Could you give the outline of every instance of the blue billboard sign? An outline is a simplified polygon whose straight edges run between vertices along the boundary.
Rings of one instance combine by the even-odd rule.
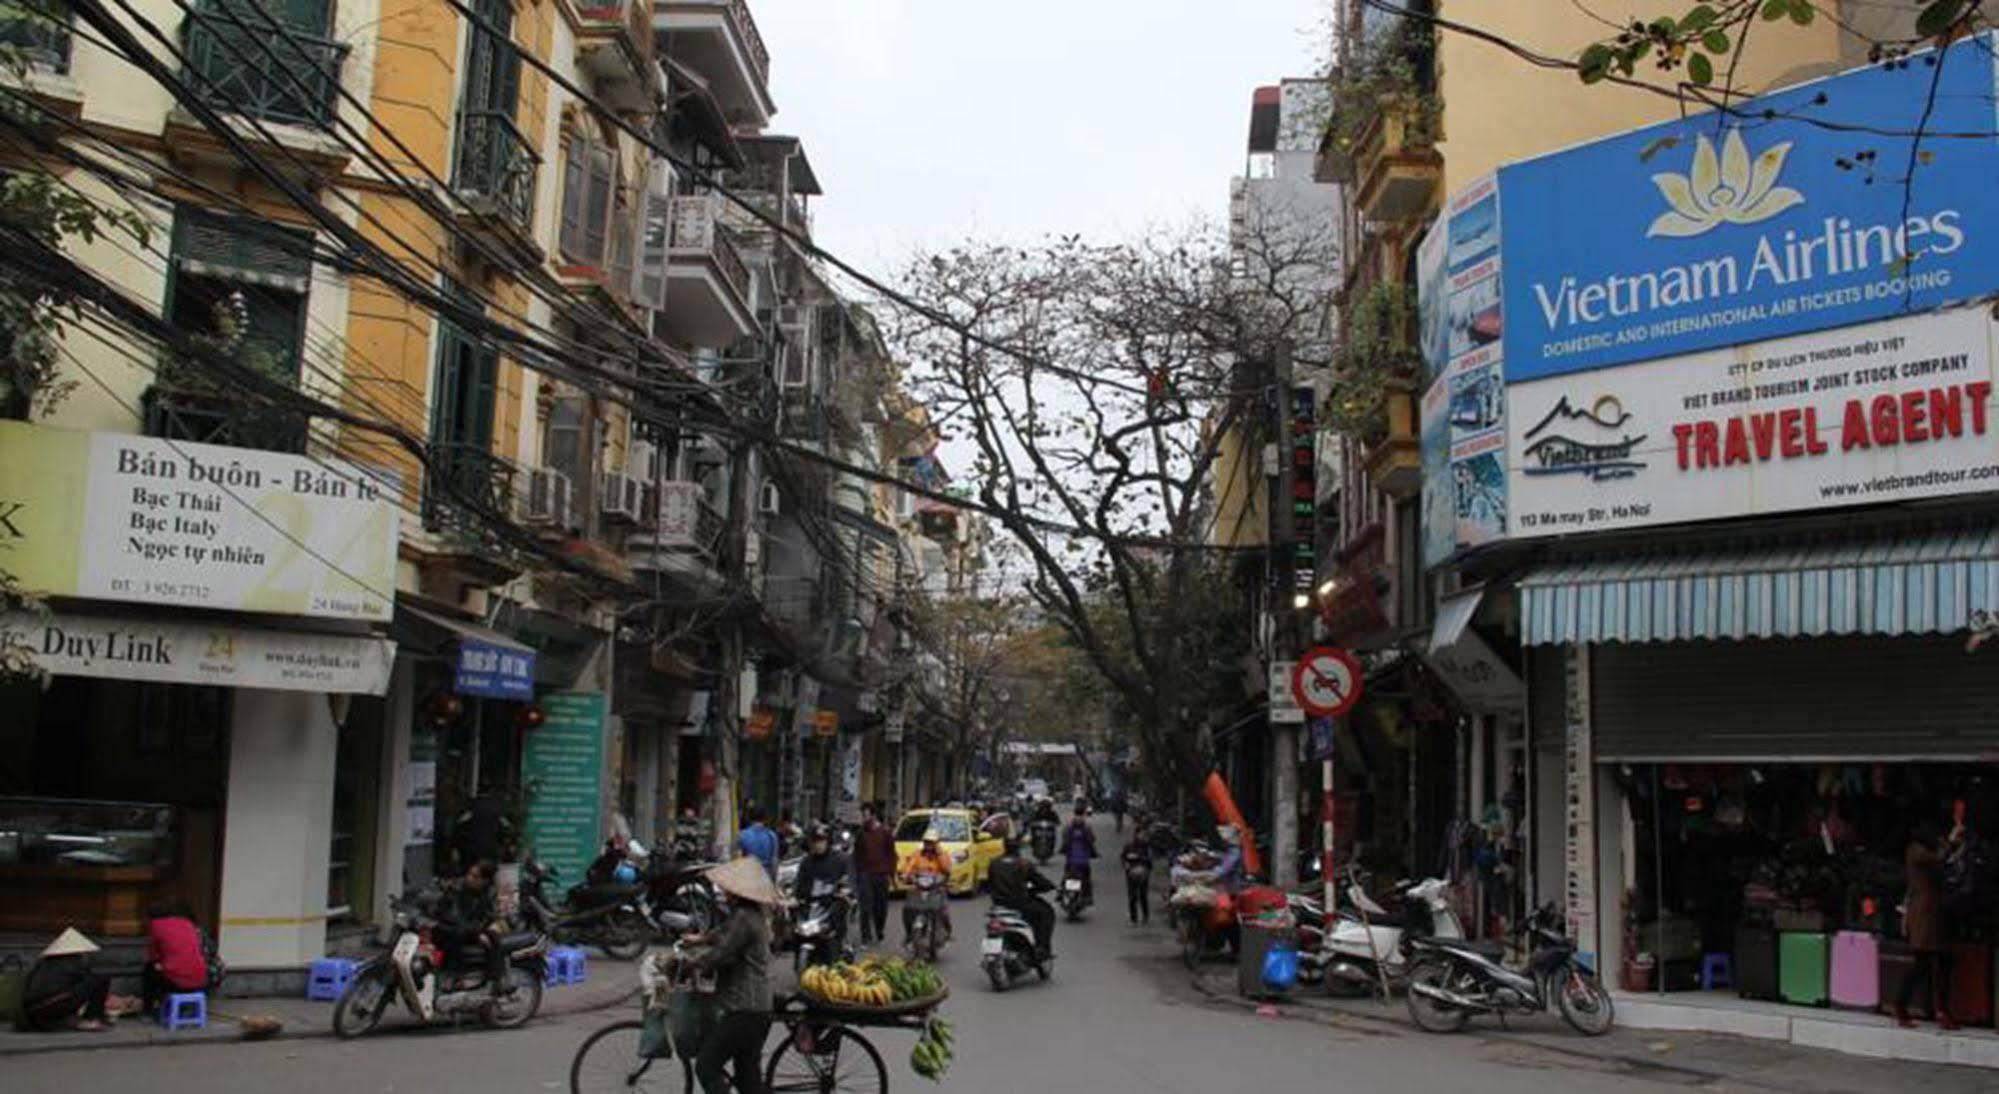
[[[502,645],[465,636],[459,642],[454,687],[457,694],[494,699],[525,701],[534,699],[536,652],[531,649]]]
[[[1872,66],[1745,101],[1727,115],[1711,113],[1659,124],[1500,169],[1505,378],[1521,382],[1925,311],[1999,290],[1999,148],[1993,44],[1988,37],[1915,57],[1905,69]]]

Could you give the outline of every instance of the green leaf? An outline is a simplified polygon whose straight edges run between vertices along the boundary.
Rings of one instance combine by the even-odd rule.
[[[1651,26],[1652,30],[1664,37],[1673,37],[1678,26],[1671,16],[1661,16],[1654,20]]]
[[[1690,35],[1697,34],[1712,24],[1716,17],[1716,12],[1708,4],[1698,4],[1679,21],[1679,29],[1684,33]]]
[[[1705,33],[1701,40],[1701,44],[1709,53],[1718,55],[1727,53],[1732,45],[1726,32],[1720,29],[1713,29]]]
[[[1918,15],[1916,22],[1916,32],[1925,37],[1938,37],[1946,34],[1961,16],[1966,0],[1932,0]]]
[[[1697,86],[1707,86],[1713,82],[1714,70],[1710,59],[1705,53],[1692,53],[1688,60],[1688,71],[1691,81]]]
[[[1789,0],[1765,0],[1760,15],[1766,21],[1775,21],[1784,17],[1790,13],[1791,4]]]
[[[1811,0],[1792,0],[1789,14],[1792,21],[1799,26],[1809,25],[1815,20],[1816,10]]]
[[[1614,56],[1613,51],[1606,45],[1598,42],[1585,49],[1578,61],[1578,73],[1584,83],[1591,84],[1598,82],[1606,77]]]

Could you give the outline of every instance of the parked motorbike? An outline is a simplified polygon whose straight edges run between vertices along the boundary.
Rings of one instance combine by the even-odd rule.
[[[1038,954],[1031,924],[1017,911],[995,905],[988,910],[984,938],[981,945],[981,964],[995,990],[1003,992],[1031,970],[1045,982],[1052,974],[1052,957],[1044,959]]]
[[[793,905],[794,922],[791,931],[791,938],[794,943],[794,971],[801,971],[813,965],[828,965],[854,959],[854,950],[847,944],[845,927],[852,904],[852,893],[844,885],[830,894],[816,899],[806,909]]]
[[[1392,986],[1402,982],[1408,970],[1408,942],[1418,938],[1463,939],[1466,932],[1447,899],[1447,883],[1439,878],[1398,884],[1399,912],[1392,912],[1368,897],[1361,874],[1346,873],[1344,895],[1348,903],[1327,920],[1317,899],[1294,895],[1290,903],[1299,925],[1301,962],[1306,969],[1324,976],[1327,991],[1366,994],[1378,991],[1384,980]]]
[[[1058,898],[1058,903],[1068,921],[1075,922],[1081,920],[1083,911],[1092,904],[1088,886],[1083,878],[1072,872],[1064,878]]]
[[[656,936],[670,943],[685,934],[705,931],[720,920],[719,898],[703,874],[712,864],[699,860],[700,852],[691,838],[676,839],[671,857],[654,854],[647,864],[645,875],[645,908]]]
[[[503,934],[497,944],[506,954],[507,977],[498,984],[487,974],[487,953],[482,945],[447,954],[433,942],[434,922],[419,903],[393,899],[395,940],[389,951],[364,962],[336,1004],[332,1024],[338,1037],[349,1040],[375,1029],[391,1002],[400,999],[413,1016],[425,1023],[474,1015],[491,1028],[510,1029],[523,1025],[537,1013],[543,997],[547,940],[539,931]]]
[[[905,901],[904,916],[907,935],[907,945],[912,956],[927,962],[935,962],[939,950],[949,938],[942,914],[948,900],[947,878],[931,871],[914,875]]]
[[[1057,824],[1053,819],[1040,818],[1032,821],[1029,826],[1031,848],[1038,862],[1045,864],[1054,855],[1056,846]]]
[[[595,946],[614,959],[625,960],[637,957],[649,943],[654,929],[645,902],[647,887],[643,882],[632,884],[579,885],[569,889],[565,903],[559,907],[546,896],[547,884],[559,881],[559,871],[530,857],[521,867],[520,908],[525,924],[561,943]]]
[[[1553,903],[1536,911],[1526,927],[1534,949],[1525,969],[1512,969],[1502,963],[1499,945],[1447,939],[1425,938],[1411,940],[1407,1001],[1413,1021],[1426,1031],[1443,1033],[1460,1031],[1475,1013],[1544,1012],[1553,1003],[1570,1026],[1588,1037],[1607,1033],[1615,1020],[1612,999],[1593,971],[1577,962],[1575,942],[1567,938]]]

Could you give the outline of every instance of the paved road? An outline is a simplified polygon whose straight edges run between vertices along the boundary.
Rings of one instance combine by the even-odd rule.
[[[955,990],[946,1010],[960,1031],[958,1063],[943,1085],[963,1092],[1088,1091],[1104,1094],[1206,1094],[1247,1089],[1309,1091],[1331,1089],[1539,1094],[1555,1082],[1565,1091],[1654,1091],[1674,1077],[1614,1073],[1569,1057],[1470,1037],[1434,1038],[1411,1032],[1339,1030],[1312,1022],[1265,1018],[1211,1002],[1192,989],[1164,927],[1128,928],[1107,824],[1097,878],[1102,902],[1083,923],[1058,929],[1056,978],[1048,984],[1026,983],[1003,995],[993,993],[978,972],[972,940],[982,923],[983,899],[953,905],[958,936],[942,962]],[[549,1020],[512,1033],[389,1030],[356,1043],[322,1040],[57,1053],[0,1060],[0,1086],[11,1092],[139,1089],[167,1094],[212,1094],[217,1091],[277,1091],[286,1094],[356,1094],[360,1092],[563,1092],[571,1054],[589,1031],[620,1014],[596,1014]],[[927,1088],[905,1063],[914,1034],[888,1030],[875,1039],[890,1063],[891,1087],[904,1092]]]

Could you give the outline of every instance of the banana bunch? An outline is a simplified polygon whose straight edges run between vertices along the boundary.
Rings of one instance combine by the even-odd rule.
[[[923,1036],[912,1051],[910,1063],[913,1070],[920,1076],[939,1083],[952,1063],[954,1052],[954,1032],[949,1022],[941,1018],[934,1018],[926,1024]]]
[[[924,998],[938,994],[943,988],[942,978],[933,966],[918,962],[909,962],[893,957],[869,956],[858,965],[864,972],[884,980],[890,985],[893,1001]]]
[[[808,967],[800,976],[800,987],[808,994],[823,1000],[849,1005],[872,1006],[887,1006],[895,997],[889,981],[870,970],[842,963],[837,965]]]

